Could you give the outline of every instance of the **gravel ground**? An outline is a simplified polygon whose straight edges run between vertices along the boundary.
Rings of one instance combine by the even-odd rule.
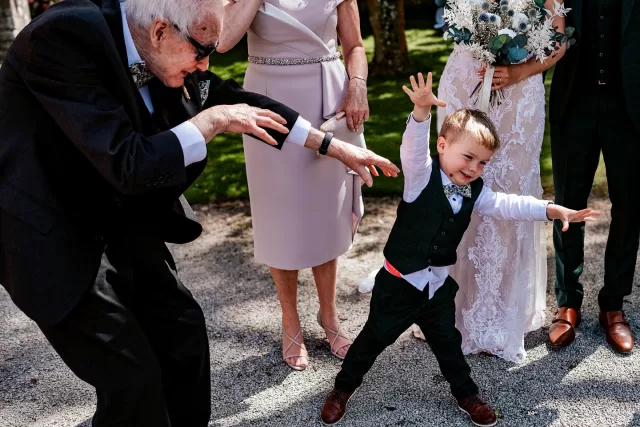
[[[341,364],[330,354],[323,333],[314,320],[318,305],[310,270],[300,274],[299,307],[312,366],[302,373],[293,372],[281,362],[279,306],[267,268],[253,262],[249,210],[246,203],[200,206],[198,212],[206,231],[202,237],[189,245],[172,247],[182,278],[204,308],[207,317],[211,352],[213,403],[211,426],[319,426],[319,410]],[[587,268],[582,277],[587,286],[583,317],[576,343],[566,349],[553,351],[546,344],[546,327],[526,336],[527,361],[518,366],[490,356],[468,356],[473,374],[487,398],[501,414],[500,426],[640,426],[640,350],[624,357],[611,352],[598,325],[596,295],[603,282],[603,260],[610,210],[607,201],[595,201],[593,205],[606,212],[600,224],[589,225],[586,250]],[[96,402],[92,389],[75,378],[57,357],[34,324],[13,306],[5,291],[0,292],[0,426],[56,426],[87,427]],[[341,426],[471,426],[470,422],[457,409],[427,345],[412,338],[408,331],[378,359],[364,384],[351,401],[349,411]],[[357,293],[358,280],[381,264],[383,246],[395,214],[396,199],[367,200],[367,212],[354,248],[341,259],[338,292],[338,303],[343,327],[354,337],[365,322],[370,296]],[[636,335],[640,337],[640,288],[624,304]],[[554,276],[553,252],[548,250],[549,278],[548,325],[554,305],[551,280]]]

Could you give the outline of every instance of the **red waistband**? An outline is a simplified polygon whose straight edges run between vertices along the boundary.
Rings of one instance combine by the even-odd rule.
[[[397,277],[402,278],[402,274],[395,268],[385,259],[384,265],[388,272]]]

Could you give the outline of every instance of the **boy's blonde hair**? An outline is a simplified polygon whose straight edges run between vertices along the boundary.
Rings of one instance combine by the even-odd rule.
[[[499,148],[500,144],[499,135],[494,125],[485,113],[478,110],[470,109],[459,109],[446,117],[441,128],[440,135],[444,137],[449,143],[454,143],[461,135],[468,134],[472,136],[484,147],[494,152]]]

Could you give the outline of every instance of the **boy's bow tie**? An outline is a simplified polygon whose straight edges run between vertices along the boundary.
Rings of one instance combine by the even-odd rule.
[[[130,71],[132,75],[134,82],[138,88],[143,86],[148,83],[148,81],[155,77],[151,72],[147,69],[144,61],[137,61],[130,65]]]
[[[444,192],[446,197],[449,197],[455,194],[459,194],[464,197],[471,198],[471,188],[470,184],[461,185],[449,184],[444,186]]]

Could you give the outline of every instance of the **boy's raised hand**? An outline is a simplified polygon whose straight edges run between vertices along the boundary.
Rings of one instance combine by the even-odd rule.
[[[429,110],[434,105],[441,107],[446,107],[446,102],[440,100],[432,93],[432,73],[428,72],[427,79],[425,83],[422,73],[417,73],[418,79],[417,83],[415,77],[410,75],[410,79],[412,90],[403,85],[403,89],[417,108],[425,109]]]
[[[564,233],[569,229],[569,223],[596,222],[596,217],[600,216],[600,212],[589,208],[577,211],[555,204],[549,204],[547,207],[547,218],[554,220],[561,220],[563,225],[562,230]]]

